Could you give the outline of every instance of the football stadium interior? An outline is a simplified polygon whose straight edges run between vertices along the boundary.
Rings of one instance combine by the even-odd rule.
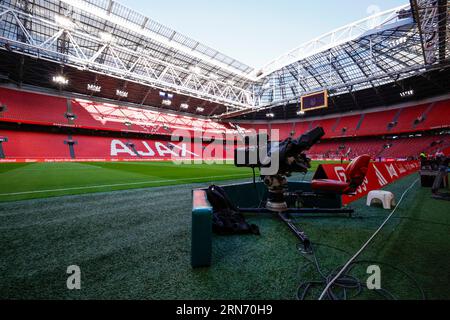
[[[450,217],[448,173],[450,158],[450,5],[448,0],[414,0],[335,30],[302,45],[262,67],[254,69],[112,0],[0,0],[0,299],[196,299],[290,300],[295,299],[450,299]],[[257,133],[259,142],[268,136],[272,155],[291,159],[277,173],[266,174],[264,163],[237,165],[238,152],[251,150],[248,145]],[[222,230],[226,220],[212,197],[217,194],[209,185],[225,186],[228,213],[233,210],[239,230]],[[81,290],[66,288],[68,266],[78,266],[81,271]],[[382,287],[367,288],[368,268],[375,265],[382,271]]]

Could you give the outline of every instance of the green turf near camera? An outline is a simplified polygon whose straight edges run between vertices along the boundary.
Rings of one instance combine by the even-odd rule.
[[[214,241],[214,262],[212,268],[195,270],[190,267],[191,189],[208,185],[210,179],[206,179],[207,183],[159,187],[142,189],[88,194],[0,203],[0,275],[0,298],[111,299],[293,299],[299,282],[318,277],[314,270],[298,270],[306,261],[296,251],[297,240],[282,223],[269,217],[251,217],[250,221],[259,225],[262,231],[262,237],[246,236],[216,237]],[[414,276],[431,299],[450,298],[449,284],[450,244],[446,239],[450,231],[450,216],[447,203],[430,200],[430,191],[416,186],[408,195],[394,218],[361,258],[373,259],[396,266]],[[129,182],[136,176],[158,180],[181,178],[174,173],[163,174],[164,164],[145,164],[151,168],[141,169],[141,164],[35,164],[23,166],[10,166],[9,171],[2,167],[2,193],[53,188],[76,187],[95,183],[108,184]],[[386,217],[387,212],[379,208],[366,208],[363,200],[353,204],[359,215],[355,218],[302,219],[297,222],[310,236],[313,243],[321,243],[345,250],[348,254],[325,247],[318,247],[318,256],[325,269],[333,268],[346,261],[368,238]],[[397,272],[387,267],[383,267],[383,284],[400,298],[419,298],[419,294],[413,285]],[[67,267],[75,264],[82,268],[82,291],[70,291],[66,289]],[[205,172],[212,176],[248,173],[229,167],[205,168],[197,166],[196,177]],[[388,187],[398,198],[417,177],[412,175]],[[22,184],[13,177],[33,177],[31,182]],[[61,177],[45,181],[45,176],[61,171]],[[72,168],[73,184],[66,185],[70,180],[65,168]],[[9,181],[4,183],[5,174]]]

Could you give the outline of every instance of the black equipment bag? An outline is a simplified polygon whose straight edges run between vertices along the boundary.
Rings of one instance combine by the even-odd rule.
[[[213,185],[208,188],[207,193],[207,197],[214,210],[213,221],[213,232],[219,235],[248,234],[261,235],[257,225],[247,223],[243,215],[239,211],[239,210],[232,202],[223,188]]]

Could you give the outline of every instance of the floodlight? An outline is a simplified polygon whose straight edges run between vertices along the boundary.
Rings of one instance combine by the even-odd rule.
[[[116,91],[116,95],[123,98],[127,98],[129,94],[127,91],[118,89]]]
[[[164,99],[171,100],[175,97],[174,96],[173,94],[162,91],[160,91],[159,94],[160,97]]]
[[[52,80],[53,80],[54,83],[61,85],[67,85],[69,82],[69,80],[62,75],[58,75],[54,76]]]
[[[102,87],[95,84],[88,84],[87,86],[87,90],[90,91],[99,93],[100,92],[101,92]]]
[[[414,95],[415,94],[414,90],[406,90],[408,91],[404,91],[400,93],[400,96],[403,98],[410,97]]]

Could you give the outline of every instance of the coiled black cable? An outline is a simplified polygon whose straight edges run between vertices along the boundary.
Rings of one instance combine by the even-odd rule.
[[[394,266],[384,262],[367,260],[360,260],[352,263],[345,273],[340,276],[327,291],[326,298],[330,300],[350,300],[355,299],[361,296],[367,287],[365,283],[355,276],[350,274],[356,266],[364,264],[383,266],[388,267],[400,273],[410,280],[418,290],[421,299],[426,300],[425,292],[416,279],[404,271]],[[310,262],[299,267],[299,273],[308,266],[314,266],[315,270],[320,277],[320,279],[305,281],[298,286],[296,296],[297,300],[306,300],[314,288],[322,289],[326,288],[344,266],[340,266],[328,273],[324,272],[318,260],[315,247],[327,247],[350,256],[348,252],[339,248],[323,244],[317,243],[311,246],[311,253],[304,253],[299,246],[299,251],[302,256]],[[398,298],[391,292],[385,289],[371,290],[382,298],[389,300],[397,300]]]

